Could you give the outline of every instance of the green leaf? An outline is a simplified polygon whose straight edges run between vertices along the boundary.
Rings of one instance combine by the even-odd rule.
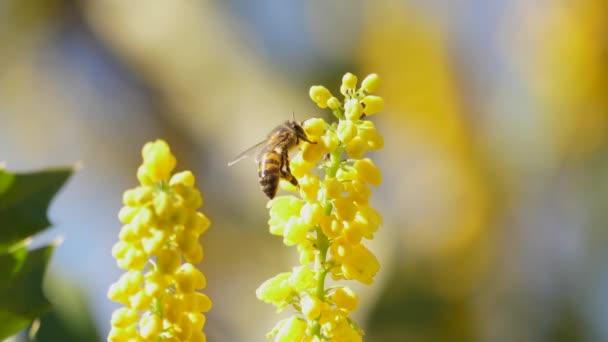
[[[0,265],[4,267],[8,266],[13,269],[6,273],[4,269],[0,270],[7,278],[2,280],[0,291],[0,341],[13,335],[29,325],[35,318],[39,317],[50,309],[50,304],[42,292],[42,284],[44,273],[53,250],[55,246],[46,246],[31,251],[25,255],[23,247],[12,253],[0,255]]]
[[[50,226],[46,213],[51,200],[73,172],[73,168],[47,170],[35,172],[15,174],[0,170],[0,253],[8,251],[14,245]]]

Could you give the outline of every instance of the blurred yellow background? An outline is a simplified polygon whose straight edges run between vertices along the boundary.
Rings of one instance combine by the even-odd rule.
[[[59,289],[69,284],[84,295],[100,340],[106,340],[112,310],[119,306],[106,298],[107,287],[121,275],[110,253],[121,226],[116,217],[124,190],[135,185],[142,144],[160,137],[169,142],[178,160],[178,170],[193,169],[206,200],[202,210],[213,222],[202,241],[206,255],[201,267],[209,279],[207,292],[215,304],[205,328],[210,341],[265,341],[264,335],[278,319],[272,307],[257,301],[254,291],[264,280],[297,264],[297,253],[267,233],[266,199],[256,183],[256,167],[252,161],[226,167],[232,157],[261,140],[269,130],[285,119],[328,115],[307,98],[310,85],[323,83],[336,94],[342,74],[349,71],[362,77],[376,71],[383,81],[377,93],[385,99],[386,110],[373,118],[385,138],[385,148],[372,154],[385,177],[371,201],[384,217],[384,225],[370,246],[383,266],[372,286],[354,285],[363,303],[354,318],[364,327],[366,341],[607,341],[608,337],[608,235],[606,228],[608,192],[608,4],[605,0],[553,1],[497,0],[375,1],[322,1],[292,2],[229,0],[225,1],[5,0],[0,5],[0,158],[10,170],[21,171],[79,162],[83,165],[56,199],[50,213],[55,228],[37,238],[44,242],[60,234],[66,239],[52,258],[48,287],[58,311],[70,304]]]

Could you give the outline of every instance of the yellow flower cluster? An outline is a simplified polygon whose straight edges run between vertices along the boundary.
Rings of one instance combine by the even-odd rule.
[[[369,205],[370,185],[377,186],[382,181],[381,173],[372,160],[363,156],[368,151],[383,148],[383,138],[377,131],[373,122],[365,119],[383,109],[383,98],[370,94],[378,88],[379,78],[375,73],[367,76],[357,90],[357,77],[349,72],[343,78],[340,90],[344,97],[344,103],[334,96],[324,86],[313,86],[310,90],[310,97],[320,108],[330,108],[338,121],[330,124],[319,118],[308,119],[302,124],[310,140],[317,143],[304,142],[301,146],[301,151],[290,163],[292,173],[299,180],[299,189],[284,181],[280,184],[285,189],[299,192],[299,197],[290,195],[276,197],[267,204],[270,212],[269,227],[271,234],[283,236],[284,245],[290,246],[297,245],[302,266],[294,268],[292,272],[281,273],[262,284],[257,291],[258,299],[275,305],[279,311],[291,305],[298,313],[278,323],[268,336],[278,341],[361,341],[363,332],[347,315],[357,308],[358,297],[352,290],[341,285],[325,289],[325,279],[328,273],[335,280],[357,280],[366,284],[371,284],[380,266],[374,254],[362,244],[363,239],[372,239],[382,221],[380,214]]]
[[[212,302],[206,295],[198,291],[206,286],[206,277],[191,263],[199,263],[203,258],[203,251],[198,239],[208,228],[210,223],[207,217],[197,210],[203,203],[202,194],[194,187],[195,179],[190,170],[170,175],[177,162],[165,141],[159,140],[146,144],[142,150],[143,162],[136,173],[141,185],[124,193],[123,200],[125,206],[119,211],[119,219],[124,224],[119,235],[119,240],[114,246],[112,252],[120,268],[127,270],[109,289],[108,298],[125,305],[112,314],[112,327],[107,341],[206,341],[203,329],[206,318],[203,313],[211,309]]]

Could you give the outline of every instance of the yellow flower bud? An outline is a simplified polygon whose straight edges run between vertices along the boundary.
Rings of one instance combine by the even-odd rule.
[[[333,110],[339,109],[341,105],[340,101],[335,97],[332,96],[327,102],[328,107]]]
[[[324,216],[324,211],[320,203],[316,202],[308,202],[303,206],[301,210],[300,215],[306,224],[313,226],[320,223],[320,222]]]
[[[362,89],[368,93],[372,93],[375,92],[379,85],[380,81],[379,77],[377,74],[373,73],[369,75],[362,81],[361,88]]]
[[[137,312],[131,308],[123,307],[116,310],[112,313],[111,322],[112,326],[124,328],[131,325],[137,321]]]
[[[191,171],[183,171],[173,175],[170,180],[169,184],[172,186],[179,184],[182,184],[187,186],[188,187],[193,187],[195,184],[195,178]]]
[[[307,319],[312,320],[316,319],[321,314],[322,302],[316,297],[311,296],[307,295],[300,300],[300,304],[302,309],[302,313]]]
[[[382,148],[384,145],[384,140],[382,136],[377,131],[375,126],[373,122],[368,120],[363,120],[358,123],[358,133],[361,138],[365,141],[367,145],[370,150],[376,150]]]
[[[327,237],[332,239],[337,237],[342,233],[343,225],[342,221],[335,219],[331,219],[330,217],[326,217],[328,218],[322,220],[321,223],[321,228],[323,232]]]
[[[210,221],[207,217],[207,216],[202,213],[198,212],[195,213],[195,214],[190,217],[190,220],[187,227],[194,233],[199,235],[204,233],[207,230],[210,225]]]
[[[356,87],[357,81],[357,77],[353,74],[349,72],[344,75],[342,79],[342,85],[347,89],[353,89]]]
[[[308,231],[309,227],[304,221],[303,219],[295,216],[289,219],[289,220],[285,225],[283,234],[284,238],[283,243],[287,246],[292,246],[297,244],[301,242],[306,239],[306,235]]]
[[[349,182],[345,183],[345,187],[348,193],[348,197],[358,204],[368,204],[368,199],[372,191],[361,181],[354,180]]]
[[[188,293],[192,292],[196,289],[201,289],[206,287],[206,279],[203,273],[191,264],[186,262],[185,264],[181,265],[175,274],[176,285],[178,290],[183,293]]]
[[[162,330],[162,319],[158,316],[154,314],[148,312],[143,315],[139,322],[139,328],[140,334],[144,339],[151,340],[155,340],[159,335]]]
[[[302,198],[308,201],[312,201],[316,200],[317,194],[319,190],[319,178],[314,175],[309,173],[305,175],[299,179],[300,189],[300,194]]]
[[[305,335],[307,326],[306,322],[293,316],[292,316],[283,323],[281,327],[278,331],[275,338],[277,342],[287,342],[302,341]]]
[[[321,138],[321,142],[324,147],[326,151],[334,151],[340,142],[338,136],[333,132],[328,132]]]
[[[341,195],[344,190],[344,185],[340,182],[339,182],[337,178],[333,177],[334,178],[330,178],[323,181],[323,187],[325,190],[326,197],[329,199],[337,198]]]
[[[357,295],[350,288],[346,287],[338,287],[330,296],[331,300],[335,303],[337,307],[348,312],[356,311],[359,299]]]
[[[146,291],[139,291],[130,297],[129,300],[130,306],[134,309],[140,311],[146,310],[151,307],[152,301],[152,297],[148,296],[145,292]]]
[[[312,118],[303,122],[303,127],[306,133],[310,140],[317,137],[321,136],[324,132],[327,124],[326,123],[323,119],[319,118]]]
[[[293,267],[293,272],[289,280],[291,285],[295,291],[300,292],[311,289],[316,285],[315,276],[311,269],[306,266]]]
[[[347,242],[354,244],[356,243],[360,243],[361,240],[363,236],[363,230],[360,224],[354,221],[344,221],[344,225],[343,232],[342,232]]]
[[[374,186],[377,186],[381,184],[382,180],[381,172],[371,159],[367,158],[355,162],[354,167],[358,174],[361,179],[362,180]]]
[[[121,303],[124,305],[128,305],[129,301],[129,294],[124,291],[123,290],[118,282],[117,283],[113,283],[110,287],[107,294],[107,297],[113,301]]]
[[[301,146],[302,151],[301,154],[303,160],[309,163],[316,163],[323,155],[326,151],[323,144],[312,144],[305,142]]]
[[[347,198],[339,198],[334,201],[334,206],[336,210],[337,217],[342,220],[347,221],[354,219],[357,209],[353,201]]]
[[[155,255],[167,244],[169,237],[169,233],[166,231],[155,229],[152,231],[150,236],[141,239],[143,249],[147,254],[151,255]]]
[[[184,301],[176,296],[172,295],[167,295],[162,298],[162,305],[164,317],[167,320],[173,323],[179,323],[181,319],[182,314],[184,311],[185,305]]]
[[[199,331],[203,329],[204,325],[205,325],[206,319],[205,315],[199,312],[189,312],[188,314],[188,318],[192,324],[195,331]]]
[[[375,114],[383,110],[384,106],[384,102],[382,98],[378,96],[370,95],[368,95],[363,98],[362,102],[364,107],[364,111],[363,112],[368,116]]]
[[[332,96],[328,89],[323,86],[312,86],[310,89],[309,94],[311,99],[321,108],[327,108],[327,102]]]
[[[347,146],[346,150],[349,157],[353,159],[359,159],[363,157],[367,150],[367,146],[365,142],[362,140],[360,136],[355,136],[347,145]]]
[[[257,288],[256,295],[258,299],[265,302],[275,304],[280,307],[286,299],[293,293],[293,288],[289,282],[291,276],[291,272],[285,272],[279,274],[272,278],[267,280]]]
[[[167,274],[172,274],[176,271],[179,266],[180,268],[181,260],[180,255],[175,248],[167,248],[159,251],[157,255],[156,261],[159,272]]]
[[[348,144],[357,134],[357,128],[355,124],[351,121],[345,120],[347,121],[340,121],[337,128],[337,133],[338,137],[343,143]]]
[[[137,242],[140,238],[138,235],[136,231],[136,227],[132,225],[127,224],[121,228],[119,235],[119,239],[124,242],[133,243]]]
[[[353,98],[346,101],[344,106],[345,108],[345,115],[346,119],[353,121],[355,121],[359,120],[364,111],[364,109],[358,99],[354,98]]]
[[[347,253],[344,256],[344,260],[341,269],[346,279],[355,279],[365,284],[371,284],[375,275],[378,271],[380,267],[377,259],[374,254],[361,244],[356,244],[351,246]]]
[[[305,240],[298,244],[297,246],[299,257],[299,261],[301,265],[307,265],[312,262],[314,262],[316,249],[314,247],[311,241],[309,240]]]
[[[131,221],[139,211],[139,207],[134,207],[126,206],[121,208],[118,215],[119,219],[122,223],[130,223]]]

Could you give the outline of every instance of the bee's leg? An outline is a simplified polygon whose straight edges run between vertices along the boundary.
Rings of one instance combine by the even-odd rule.
[[[281,177],[285,179],[298,188],[299,184],[297,180],[292,174],[289,165],[289,159],[287,153],[285,153],[285,155],[283,159],[285,162],[284,167],[285,165],[285,170],[281,170]]]

